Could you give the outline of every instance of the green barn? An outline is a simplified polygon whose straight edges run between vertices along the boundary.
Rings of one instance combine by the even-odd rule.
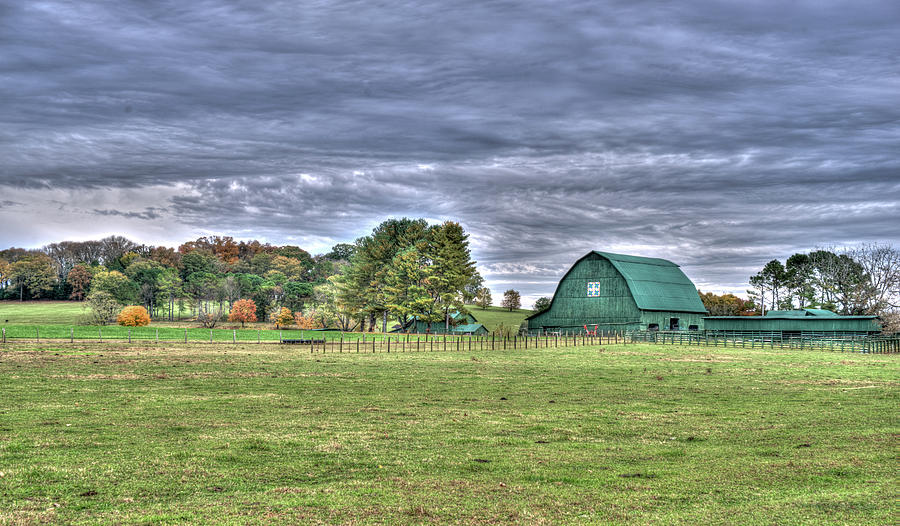
[[[548,309],[527,318],[529,332],[583,331],[585,326],[603,331],[662,330],[699,330],[703,328],[703,319],[707,312],[694,285],[675,263],[661,259],[592,251],[577,261],[565,274],[559,284]]]

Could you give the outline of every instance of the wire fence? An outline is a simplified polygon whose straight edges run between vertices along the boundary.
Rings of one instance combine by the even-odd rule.
[[[122,327],[13,326],[0,328],[0,343],[20,341],[51,342],[117,342],[140,343],[283,344],[325,353],[429,352],[509,350],[644,343],[663,345],[701,345],[706,347],[763,348],[798,350],[824,350],[837,352],[900,353],[900,334],[886,335],[807,335],[786,337],[779,333],[686,331],[615,331],[575,332],[535,335],[473,335],[352,333],[288,329],[277,330]]]
[[[839,334],[807,334],[786,336],[779,332],[733,331],[636,331],[630,333],[631,342],[642,342],[658,344],[693,345],[702,345],[710,347],[769,348],[807,350],[825,350],[835,352],[885,353],[900,353],[900,334],[881,335]]]
[[[288,329],[280,330],[200,329],[107,326],[103,327],[25,326],[13,326],[0,328],[0,342],[29,341],[42,342],[120,342],[240,344],[289,344],[308,347],[315,352],[407,352],[469,350],[508,350],[630,343],[625,332],[596,335],[579,334],[531,335],[477,335],[361,333]]]

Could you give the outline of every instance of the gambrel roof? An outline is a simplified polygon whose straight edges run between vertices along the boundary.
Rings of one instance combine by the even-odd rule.
[[[702,313],[707,312],[693,283],[681,270],[679,266],[665,259],[616,254],[607,252],[592,251],[607,259],[624,277],[638,307],[643,310],[672,311]]]
[[[572,271],[583,260],[595,254],[609,261],[625,280],[637,307],[642,310],[695,313],[706,314],[707,312],[693,283],[681,270],[679,266],[665,259],[627,255],[598,251],[592,251],[575,262],[560,281],[560,285]],[[530,315],[527,320],[537,316],[544,311]],[[557,301],[555,293],[553,301]]]

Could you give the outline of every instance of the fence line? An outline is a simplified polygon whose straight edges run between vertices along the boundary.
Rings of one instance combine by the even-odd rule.
[[[31,333],[20,326],[13,333],[3,326],[0,343],[19,341],[74,342],[78,341],[125,342],[239,344],[291,344],[314,353],[421,352],[497,351],[642,343],[665,345],[701,345],[709,347],[762,348],[874,353],[900,353],[900,334],[867,336],[853,335],[823,337],[807,336],[784,337],[779,333],[727,333],[703,331],[599,331],[595,333],[577,332],[496,336],[449,335],[445,334],[374,334],[289,330],[246,330],[106,327],[88,328],[45,327],[43,331],[37,325]]]
[[[900,334],[882,335],[865,335],[853,334],[784,336],[780,333],[737,331],[732,332],[720,331],[637,331],[630,333],[631,341],[660,344],[701,345],[713,347],[789,349],[806,350],[826,350],[834,352],[890,353],[900,353]]]

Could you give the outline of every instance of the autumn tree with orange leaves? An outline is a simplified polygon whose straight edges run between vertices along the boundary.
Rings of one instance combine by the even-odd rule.
[[[229,321],[233,322],[240,321],[243,329],[245,322],[256,322],[257,318],[256,313],[257,307],[254,301],[249,299],[242,299],[235,301],[231,308],[228,318]]]
[[[117,317],[118,324],[123,326],[134,327],[146,326],[150,324],[151,319],[146,309],[142,306],[129,306],[122,309],[122,310]]]

